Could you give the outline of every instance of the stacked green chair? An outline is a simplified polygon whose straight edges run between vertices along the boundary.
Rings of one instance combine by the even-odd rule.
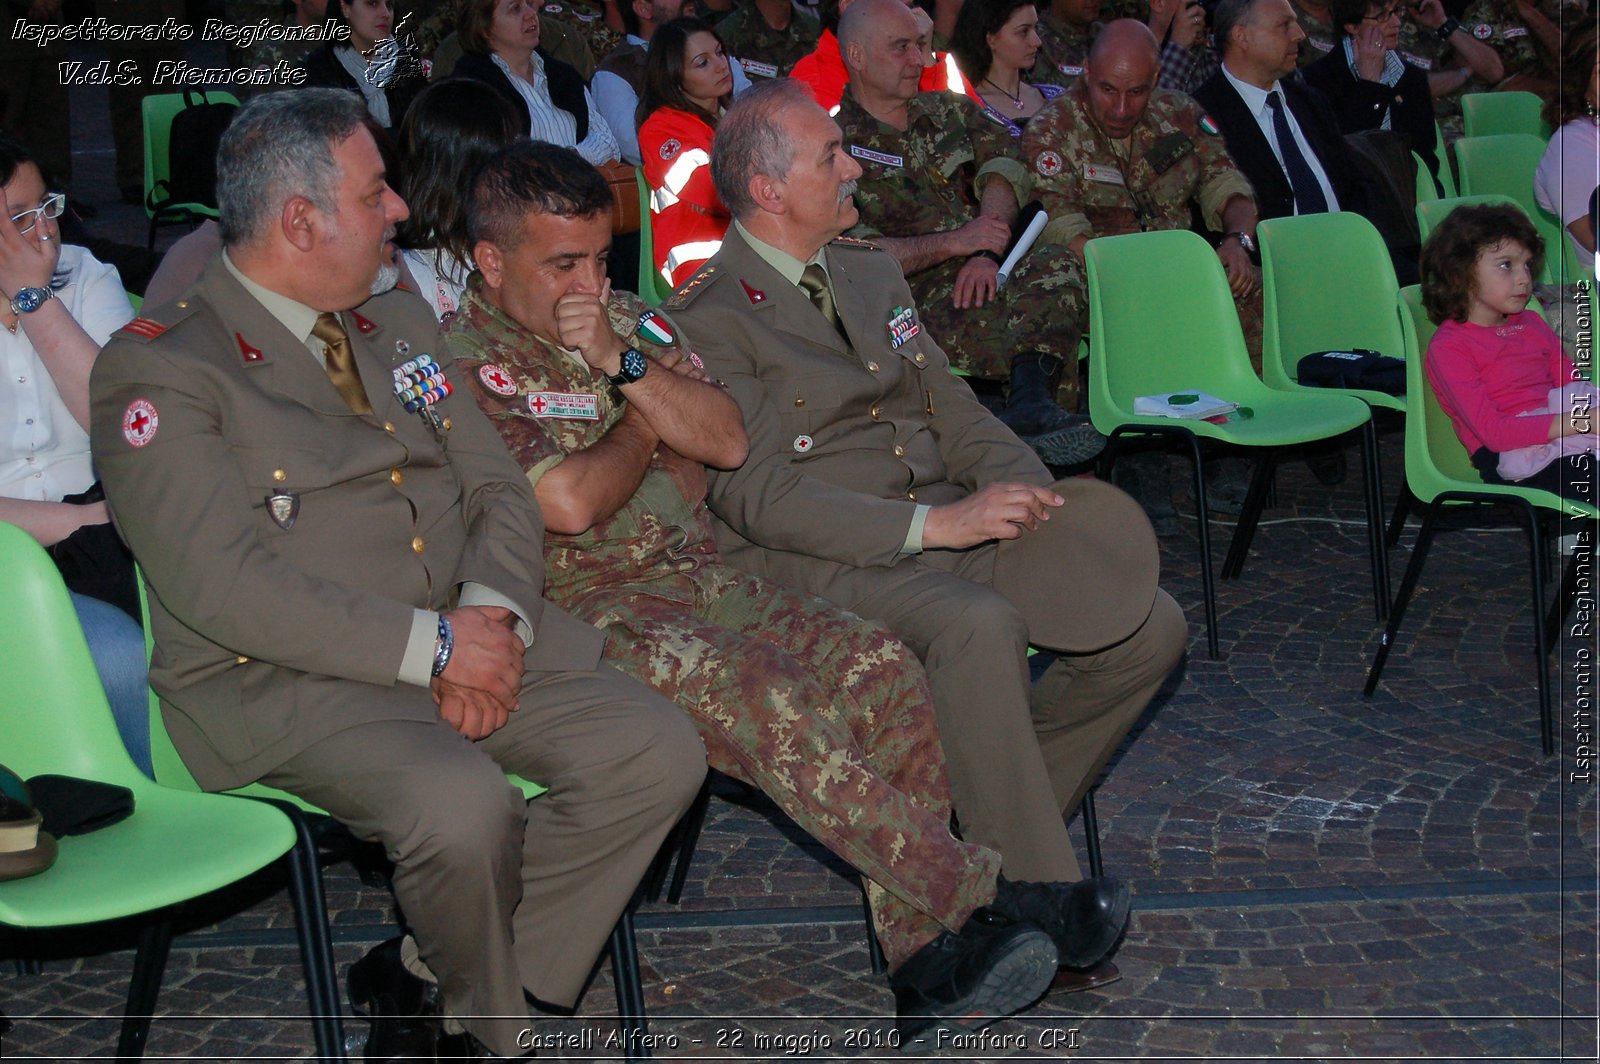
[[[204,219],[218,217],[217,209],[200,202],[180,202],[164,203],[158,208],[152,206],[159,188],[171,179],[171,128],[174,117],[188,106],[183,92],[145,96],[141,103],[143,133],[145,210],[149,221],[147,246],[153,249],[157,228],[164,225],[196,223]],[[237,97],[225,91],[208,90],[196,93],[202,103],[240,105]]]
[[[297,913],[315,914],[299,922],[302,956],[306,959],[307,991],[317,1035],[319,1058],[343,1059],[342,1002],[326,916],[326,903],[319,853],[319,828],[334,822],[324,810],[288,792],[257,783],[223,793],[258,800],[280,810],[294,826],[296,842],[289,856],[291,890]],[[634,906],[630,905],[613,929],[608,948],[616,988],[619,1024],[624,1031],[646,1032],[647,1018],[633,919]],[[708,792],[704,785],[696,802],[669,834],[646,876],[641,892],[652,898],[658,894],[668,861],[675,855],[679,862],[672,889],[673,902],[681,891],[705,815]],[[152,761],[157,779],[167,786],[193,791],[201,790],[173,745],[160,710],[159,697],[151,690],[149,715]],[[506,779],[530,801],[546,793],[547,787],[509,773]],[[141,575],[138,582],[147,653],[153,650],[146,584]],[[631,1043],[626,1060],[648,1059],[647,1039]]]
[[[68,775],[126,787],[133,792],[134,811],[126,820],[87,834],[59,839],[59,858],[53,867],[33,877],[0,884],[0,923],[21,929],[47,929],[144,915],[129,995],[116,1051],[118,1057],[142,1057],[168,954],[176,906],[254,874],[294,848],[295,832],[284,815],[265,805],[172,789],[153,782],[135,767],[122,743],[69,596],[53,563],[33,538],[13,525],[0,524],[0,563],[7,575],[8,606],[0,623],[0,762],[27,779],[40,774]]]
[[[1537,671],[1542,749],[1547,756],[1554,751],[1554,719],[1547,660],[1566,607],[1577,589],[1579,551],[1569,560],[1561,588],[1548,616],[1543,616],[1545,595],[1541,538],[1550,515],[1573,514],[1594,519],[1599,515],[1594,507],[1567,501],[1552,493],[1513,485],[1491,485],[1482,481],[1433,392],[1424,372],[1424,353],[1435,329],[1423,309],[1420,288],[1412,285],[1401,292],[1406,313],[1403,320],[1408,349],[1407,367],[1410,402],[1406,430],[1406,477],[1416,498],[1429,507],[1366,680],[1364,696],[1373,695],[1420,577],[1442,510],[1448,506],[1506,507],[1526,518],[1528,528],[1535,662]]]
[[[1548,140],[1552,132],[1541,117],[1543,103],[1539,95],[1519,90],[1464,94],[1461,98],[1464,132],[1466,138],[1506,134],[1528,134]]]
[[[1435,133],[1434,154],[1439,166],[1438,180],[1439,186],[1435,185],[1433,176],[1423,158],[1416,153],[1412,152],[1416,167],[1416,199],[1418,203],[1441,198],[1440,185],[1443,189],[1442,196],[1447,198],[1456,196],[1458,192],[1451,166],[1450,158],[1442,132],[1436,121],[1434,127]]]
[[[1545,266],[1541,281],[1554,284],[1571,284],[1582,278],[1594,279],[1592,264],[1583,265],[1558,219],[1541,208],[1536,201],[1533,184],[1534,175],[1545,148],[1544,140],[1530,134],[1504,134],[1464,139],[1457,142],[1456,149],[1461,171],[1461,191],[1463,196],[1496,195],[1512,198],[1528,214],[1546,245]]]
[[[1298,394],[1267,388],[1251,367],[1225,274],[1213,248],[1192,231],[1168,230],[1099,238],[1085,246],[1090,308],[1090,414],[1095,427],[1109,439],[1101,473],[1109,475],[1123,437],[1170,437],[1187,446],[1192,463],[1209,652],[1217,657],[1218,641],[1208,515],[1200,439],[1257,449],[1260,455],[1223,571],[1224,579],[1240,573],[1264,503],[1278,449],[1332,438],[1355,429],[1362,430],[1363,470],[1375,466],[1376,445],[1369,406],[1352,396]],[[1250,409],[1252,415],[1223,424],[1148,416],[1133,413],[1138,396],[1202,390]],[[1365,492],[1375,605],[1381,618],[1387,607],[1387,578],[1381,531],[1381,506],[1374,504],[1375,485],[1369,482]],[[1159,278],[1176,279],[1157,288]]]

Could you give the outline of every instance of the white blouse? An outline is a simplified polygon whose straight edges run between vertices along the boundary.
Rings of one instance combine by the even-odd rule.
[[[73,417],[26,333],[26,326],[20,323],[15,333],[0,327],[0,368],[4,374],[0,394],[0,496],[35,501],[58,501],[65,496],[86,490],[94,481],[88,432]],[[57,269],[67,274],[67,283],[53,294],[97,344],[103,346],[113,333],[134,317],[116,268],[98,260],[83,247],[63,244]]]
[[[490,57],[523,98],[531,117],[530,139],[576,149],[585,160],[596,166],[620,158],[618,145],[605,119],[596,106],[589,89],[585,87],[583,91],[588,114],[588,130],[583,142],[576,142],[576,121],[573,116],[555,106],[550,97],[542,57],[535,52],[532,56],[533,78],[531,83],[512,71],[506,62],[497,54]]]

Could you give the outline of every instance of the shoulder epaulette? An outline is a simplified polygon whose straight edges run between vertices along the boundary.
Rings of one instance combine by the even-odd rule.
[[[878,245],[866,240],[840,235],[831,242],[830,246],[851,247],[871,251],[879,251],[883,249]]]
[[[671,311],[687,307],[708,284],[713,276],[718,273],[718,266],[708,261],[669,295],[660,305],[662,310]]]
[[[172,327],[191,315],[198,309],[197,303],[189,298],[182,298],[156,307],[135,317],[115,333],[114,337],[146,345],[161,336]]]

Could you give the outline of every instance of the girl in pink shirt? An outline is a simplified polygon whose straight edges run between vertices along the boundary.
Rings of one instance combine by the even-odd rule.
[[[1595,389],[1566,355],[1556,334],[1528,305],[1545,246],[1524,212],[1509,204],[1458,207],[1431,235],[1422,252],[1423,300],[1431,319],[1440,325],[1426,353],[1425,370],[1442,407],[1483,479],[1489,483],[1519,483],[1593,504],[1597,455]]]

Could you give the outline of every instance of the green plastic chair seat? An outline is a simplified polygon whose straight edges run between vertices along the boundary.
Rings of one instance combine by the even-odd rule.
[[[205,218],[218,218],[218,211],[206,204],[197,202],[177,202],[165,204],[157,211],[150,206],[152,193],[160,182],[171,180],[171,127],[173,118],[187,106],[184,92],[156,94],[144,97],[141,102],[143,132],[145,213],[150,220],[148,246],[153,248],[155,232],[159,225],[190,223]],[[240,101],[233,94],[218,90],[190,90],[206,103],[239,105]]]
[[[1464,94],[1461,98],[1464,134],[1468,138],[1506,134],[1525,134],[1548,140],[1552,132],[1541,118],[1543,103],[1536,93],[1521,91],[1498,91],[1494,92]]]
[[[1315,351],[1369,349],[1390,357],[1405,358],[1405,345],[1398,313],[1398,287],[1390,258],[1379,233],[1366,219],[1354,213],[1340,212],[1278,218],[1261,222],[1258,228],[1263,278],[1264,329],[1263,342],[1263,378],[1271,388],[1292,392],[1354,396],[1370,406],[1404,412],[1406,398],[1374,390],[1313,388],[1297,382],[1298,359]]]

